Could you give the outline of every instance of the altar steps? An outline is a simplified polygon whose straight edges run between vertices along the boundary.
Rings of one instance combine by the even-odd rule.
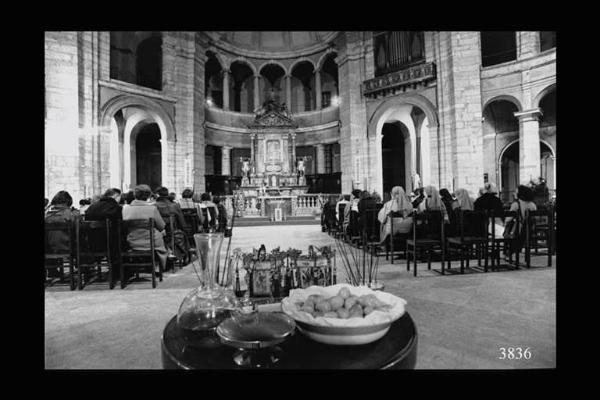
[[[252,226],[282,225],[320,225],[320,217],[308,216],[296,216],[294,217],[288,217],[287,221],[272,221],[267,217],[244,217],[236,218],[235,223],[234,230],[235,227]]]

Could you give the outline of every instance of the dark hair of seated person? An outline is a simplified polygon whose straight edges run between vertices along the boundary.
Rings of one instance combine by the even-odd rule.
[[[134,199],[139,200],[146,201],[152,194],[151,190],[149,186],[145,184],[137,185],[134,189]]]
[[[211,199],[211,198],[210,194],[206,193],[203,193],[201,196],[201,201],[210,201]]]
[[[193,189],[189,188],[185,188],[182,193],[182,198],[192,198],[194,193]]]
[[[51,205],[65,205],[69,207],[71,207],[73,203],[73,200],[70,194],[66,191],[59,191],[53,198],[51,202]]]
[[[359,198],[361,193],[360,189],[354,189],[351,193],[354,198]]]
[[[343,196],[344,200],[346,201],[350,201],[351,196],[347,194]]]
[[[213,203],[218,204],[221,202],[221,198],[219,196],[215,196],[213,199]]]
[[[167,188],[163,186],[159,186],[155,191],[156,194],[161,197],[167,197],[169,196],[169,192]]]
[[[106,197],[112,197],[116,195],[120,195],[121,194],[121,190],[117,188],[110,188],[105,191],[103,196]]]
[[[517,189],[517,198],[523,201],[529,201],[527,202],[533,201],[534,197],[534,194],[532,189],[528,187],[523,185],[519,185]]]

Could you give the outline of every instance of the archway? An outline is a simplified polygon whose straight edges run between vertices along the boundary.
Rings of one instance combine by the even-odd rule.
[[[312,63],[307,61],[303,61],[294,65],[291,71],[291,84],[292,94],[291,98],[292,102],[291,107],[292,112],[301,112],[314,110],[316,105],[315,89],[315,82],[314,67]]]
[[[275,102],[280,103],[285,102],[283,94],[282,81],[285,75],[285,70],[278,64],[271,63],[263,66],[260,71],[260,75],[264,78],[260,82],[260,91],[262,99],[269,99],[273,94]]]
[[[520,182],[519,175],[519,140],[517,139],[504,148],[500,155],[499,161],[500,167],[500,197],[503,202],[508,202],[512,200],[512,195],[516,190],[518,185],[523,184],[528,184],[528,182]],[[546,180],[547,187],[551,190],[555,188],[555,154],[551,146],[546,141],[540,141],[540,157],[541,177]]]
[[[518,102],[513,98],[506,96],[498,96],[487,103],[483,110],[483,133],[484,159],[484,172],[488,177],[488,181],[501,186],[503,189],[507,183],[502,181],[507,179],[506,171],[502,171],[502,160],[498,166],[496,160],[501,160],[500,154],[510,143],[519,138],[519,121],[513,114],[520,110]],[[512,190],[517,187],[511,184],[508,189]]]
[[[223,108],[223,80],[222,76],[223,70],[214,52],[207,51],[206,54],[208,58],[205,64],[205,96],[207,101],[220,108]]]
[[[388,122],[383,125],[382,132],[381,148],[382,162],[382,171],[383,193],[390,192],[393,186],[398,186],[406,187],[406,181],[407,169],[410,170],[410,165],[407,165],[406,148],[410,149],[410,134],[408,128],[399,120],[394,122]]]
[[[247,63],[240,61],[236,61],[231,64],[230,94],[230,98],[233,99],[233,111],[249,113],[259,105],[254,103],[254,73]]]
[[[153,191],[162,184],[161,152],[160,131],[158,124],[154,123],[139,122],[134,128],[132,132],[132,145],[134,141],[136,145],[131,147],[135,149],[135,155],[136,163],[135,168],[136,184],[148,184]]]

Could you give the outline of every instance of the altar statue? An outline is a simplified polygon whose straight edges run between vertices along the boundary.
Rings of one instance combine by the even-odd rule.
[[[271,180],[271,185],[272,187],[276,187],[277,180],[275,175],[272,175]]]
[[[420,177],[418,173],[415,173],[413,176],[413,190],[421,187],[421,181]]]
[[[299,159],[297,162],[298,166],[297,164],[298,175],[302,177],[304,176],[305,172],[305,170],[304,159]]]
[[[243,161],[242,164],[242,175],[245,177],[249,178],[250,165],[249,161]]]

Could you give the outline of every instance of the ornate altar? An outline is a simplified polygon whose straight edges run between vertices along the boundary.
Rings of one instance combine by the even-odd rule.
[[[246,207],[243,213],[243,217],[256,216],[266,216],[274,220],[285,220],[287,216],[294,214],[294,208],[291,203],[300,195],[305,194],[309,186],[305,186],[303,160],[296,160],[295,132],[298,126],[285,106],[277,104],[271,96],[260,108],[255,111],[255,119],[248,127],[251,132],[251,154],[250,159],[242,160],[242,181],[240,191],[242,196],[247,200],[244,204],[251,204],[251,210]]]

